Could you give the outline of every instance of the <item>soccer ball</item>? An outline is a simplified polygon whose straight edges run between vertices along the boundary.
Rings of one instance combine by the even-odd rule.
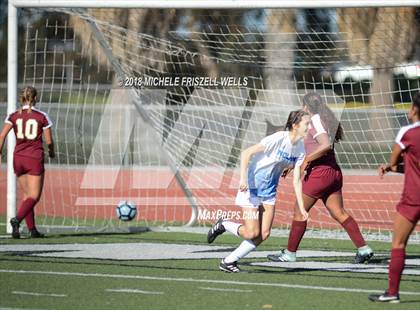
[[[137,214],[137,210],[135,205],[133,202],[125,201],[121,201],[116,208],[116,214],[119,219],[123,221],[129,221],[133,220],[136,216]]]

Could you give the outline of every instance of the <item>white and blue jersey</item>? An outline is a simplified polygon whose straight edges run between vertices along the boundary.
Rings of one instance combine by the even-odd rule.
[[[264,198],[274,198],[276,195],[276,191],[280,177],[284,169],[302,165],[305,155],[305,151],[303,139],[292,145],[288,131],[280,131],[262,139],[260,143],[265,147],[264,151],[256,154],[254,156],[251,160],[248,170],[248,186],[251,196],[254,196]]]

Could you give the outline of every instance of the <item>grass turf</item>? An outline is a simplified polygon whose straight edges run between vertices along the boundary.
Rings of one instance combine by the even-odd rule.
[[[320,290],[275,286],[280,284],[319,287],[371,290],[383,290],[387,284],[387,274],[373,274],[275,268],[250,266],[249,263],[265,259],[243,259],[242,266],[246,272],[238,274],[226,274],[217,270],[219,259],[129,261],[92,259],[47,258],[30,256],[11,252],[0,252],[0,304],[0,308],[59,309],[305,309],[383,309],[383,305],[373,303],[367,300],[368,292],[359,292]],[[70,234],[50,235],[44,239],[24,239],[20,240],[0,239],[0,246],[8,244],[100,243],[151,242],[186,244],[205,244],[205,236],[199,234],[146,232],[133,234]],[[312,249],[354,251],[351,241],[319,239],[303,239],[301,249]],[[420,280],[418,276],[403,276],[401,291],[420,292]],[[402,304],[397,307],[404,309],[418,309],[420,302],[420,295],[402,295]],[[272,237],[258,249],[273,251],[286,244],[286,238]],[[228,235],[223,235],[216,241],[216,245],[235,246],[239,243],[239,239]],[[389,243],[371,242],[377,253],[388,253]],[[420,245],[411,245],[406,249],[411,258],[420,256]],[[54,272],[58,274],[47,274],[4,272],[7,270],[16,270]],[[45,295],[41,296],[23,295],[25,293],[64,294],[66,297]],[[119,289],[141,290],[143,292],[110,292]],[[325,261],[343,261],[347,258],[324,258]],[[210,281],[225,281],[220,283]]]

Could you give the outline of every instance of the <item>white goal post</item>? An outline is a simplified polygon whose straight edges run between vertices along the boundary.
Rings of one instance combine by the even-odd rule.
[[[56,9],[77,8],[114,8],[163,9],[167,8],[182,9],[245,9],[268,8],[272,9],[283,8],[292,8],[296,9],[301,8],[357,8],[361,7],[365,8],[370,7],[416,7],[420,6],[420,0],[402,0],[398,1],[390,0],[380,0],[376,1],[370,0],[364,1],[344,0],[340,1],[332,0],[318,1],[296,0],[292,1],[274,0],[263,0],[259,1],[251,0],[205,0],[201,1],[191,0],[146,0],[142,1],[134,0],[121,0],[117,1],[111,0],[38,0],[9,0],[8,7],[8,75],[7,86],[8,90],[7,101],[7,113],[11,113],[16,110],[18,100],[17,96],[18,84],[18,10],[21,8],[52,8]],[[13,151],[15,144],[14,136],[11,132],[8,137],[7,148],[7,232],[11,233],[10,219],[16,215],[16,180],[13,169]],[[185,196],[190,199],[188,199],[193,209],[188,225],[194,224],[197,217],[197,212],[193,196],[189,197],[190,194],[187,186],[183,186]],[[115,73],[122,78],[123,73]],[[180,178],[178,182],[182,183],[184,179]],[[174,166],[172,170],[177,170]]]

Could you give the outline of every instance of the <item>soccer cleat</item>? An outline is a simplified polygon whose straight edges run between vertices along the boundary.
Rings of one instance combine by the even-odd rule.
[[[400,299],[399,294],[395,295],[389,295],[387,291],[384,292],[386,293],[380,294],[373,294],[369,295],[368,299],[374,302],[400,303]]]
[[[360,251],[357,252],[353,262],[355,264],[361,264],[366,263],[366,265],[369,261],[374,255],[374,254],[373,250],[369,247],[367,247],[365,251],[362,252]]]
[[[216,238],[218,236],[222,234],[226,231],[224,226],[223,225],[223,218],[219,218],[218,220],[212,227],[209,231],[207,235],[207,239],[208,243],[212,243]]]
[[[19,220],[15,217],[10,220],[10,223],[12,227],[12,238],[17,239],[21,238],[20,237],[19,227],[20,225]]]
[[[273,254],[267,255],[267,258],[272,261],[277,262],[296,262],[296,253],[288,251],[287,249],[282,249],[279,254]]]
[[[219,269],[222,271],[230,273],[237,273],[241,271],[239,267],[238,268],[237,263],[236,261],[231,263],[225,263],[223,259],[219,265]]]
[[[45,236],[45,235],[41,233],[35,228],[31,230],[30,233],[31,238],[44,238]]]

